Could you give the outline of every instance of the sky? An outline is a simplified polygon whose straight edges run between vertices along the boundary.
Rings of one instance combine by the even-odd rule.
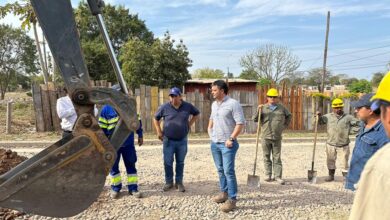
[[[116,5],[123,5],[145,22],[148,28],[158,37],[162,37],[165,32],[169,31],[173,39],[182,39],[189,50],[189,55],[193,62],[190,73],[199,68],[207,68],[220,69],[227,73],[228,68],[236,77],[241,73],[242,69],[239,63],[240,58],[265,44],[272,43],[277,45],[286,46],[302,61],[299,70],[304,72],[313,68],[322,67],[323,63],[327,12],[330,11],[330,30],[329,35],[327,68],[335,74],[343,74],[362,79],[371,79],[373,73],[380,71],[387,71],[390,58],[390,4],[383,0],[369,1],[347,0],[205,0],[107,0],[104,2]],[[21,25],[17,17],[7,15],[0,23],[6,23],[15,26]],[[79,0],[71,0],[73,7],[77,7]],[[0,5],[15,1],[7,0],[0,0]]]

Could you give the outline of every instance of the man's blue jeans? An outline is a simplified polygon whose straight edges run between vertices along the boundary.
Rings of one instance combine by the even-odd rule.
[[[237,195],[237,182],[235,172],[235,158],[239,145],[237,141],[234,141],[231,148],[226,147],[224,143],[217,143],[211,142],[211,150],[214,161],[219,177],[220,188],[221,192],[227,192],[230,199],[236,199]]]
[[[165,182],[168,183],[173,183],[173,163],[175,159],[176,161],[176,171],[175,182],[178,183],[183,183],[183,181],[184,161],[187,153],[187,145],[188,141],[186,137],[180,140],[175,140],[164,137],[163,140],[163,154],[165,174]]]

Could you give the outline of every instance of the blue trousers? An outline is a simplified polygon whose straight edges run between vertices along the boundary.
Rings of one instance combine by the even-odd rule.
[[[188,143],[187,137],[186,137],[181,140],[173,140],[166,137],[164,137],[163,140],[163,155],[165,175],[165,182],[168,183],[173,183],[173,163],[175,159],[176,161],[176,171],[175,182],[178,183],[183,183],[184,161],[187,153]]]
[[[226,147],[224,143],[217,143],[211,142],[211,150],[214,161],[219,176],[220,192],[227,192],[230,199],[236,199],[237,195],[237,182],[235,172],[235,158],[239,145],[237,141],[234,141],[231,148]]]
[[[127,176],[127,184],[129,192],[139,191],[138,190],[138,179],[136,165],[137,157],[135,147],[134,145],[129,145],[127,146],[122,146],[117,152],[117,157],[112,168],[110,172],[111,180],[111,186],[112,190],[118,192],[121,190],[122,186],[121,176],[119,168],[119,165],[121,157],[123,158],[124,164],[126,168]]]

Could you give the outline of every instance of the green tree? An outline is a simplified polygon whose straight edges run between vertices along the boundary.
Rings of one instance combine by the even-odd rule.
[[[96,80],[105,79],[111,81],[115,81],[115,74],[113,69],[106,49],[97,24],[96,18],[92,15],[86,2],[84,0],[79,3],[78,8],[75,9],[75,17],[80,35],[81,43],[90,76]],[[108,4],[103,8],[103,14],[108,32],[115,52],[118,57],[120,56],[121,48],[131,39],[136,38],[150,45],[154,42],[154,37],[152,32],[146,27],[145,22],[139,19],[137,15],[133,15],[123,6],[115,6]]]
[[[9,87],[11,83],[17,84],[17,77],[21,75],[28,75],[33,74],[37,72],[36,54],[36,50],[32,39],[27,36],[26,33],[19,29],[15,29],[7,25],[0,25],[0,91],[0,99],[3,100],[6,92]]]
[[[239,78],[243,79],[252,80],[259,80],[259,77],[257,73],[253,70],[243,70],[240,75]]]
[[[8,3],[4,6],[0,6],[0,18],[4,18],[7,14],[12,13],[17,16],[19,16],[19,18],[22,22],[21,27],[23,30],[30,29],[32,24],[33,27],[35,43],[37,51],[38,51],[40,66],[42,70],[45,83],[49,82],[50,80],[49,73],[44,64],[44,60],[42,52],[40,46],[38,34],[37,29],[37,25],[38,21],[31,5],[30,1],[26,0],[22,0],[20,4],[18,1],[17,1],[13,3]]]
[[[385,75],[385,73],[379,72],[375,73],[374,73],[371,80],[371,83],[373,87],[378,87],[379,85],[379,84]]]
[[[320,88],[322,83],[323,69],[321,68],[314,68],[310,70],[309,70],[306,78],[305,83],[306,84],[310,86],[318,86],[318,88]],[[332,76],[332,74],[328,69],[325,78],[325,85],[330,84],[330,79]]]
[[[219,79],[224,77],[225,75],[225,74],[222,70],[218,69],[212,69],[208,67],[205,68],[197,69],[193,72],[192,77],[193,78],[198,78],[215,79]]]
[[[286,47],[272,44],[266,44],[253,51],[246,54],[240,60],[240,64],[244,69],[244,71],[255,72],[258,76],[258,78],[266,78],[272,81],[277,82],[286,77],[290,76],[298,69],[300,65],[300,61],[298,57],[292,53],[290,49]]]
[[[120,60],[123,64],[123,73],[125,78],[129,83],[132,89],[139,87],[140,84],[155,86],[162,88],[168,88],[172,86],[182,86],[186,80],[192,78],[188,71],[188,67],[192,66],[192,62],[188,57],[188,51],[182,40],[175,46],[175,40],[172,39],[167,31],[162,40],[156,39],[152,45],[150,45],[138,39],[129,40],[121,50]]]
[[[372,92],[372,87],[370,82],[364,79],[357,81],[352,83],[348,88],[349,91],[353,93],[368,93]]]

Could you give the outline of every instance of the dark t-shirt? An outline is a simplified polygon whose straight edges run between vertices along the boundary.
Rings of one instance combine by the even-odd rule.
[[[195,116],[199,114],[199,110],[190,103],[183,101],[178,109],[174,108],[172,104],[168,102],[159,107],[159,108],[155,114],[155,119],[159,121],[162,117],[164,119],[163,132],[164,136],[168,137],[169,139],[180,140],[186,137],[189,131],[189,116],[191,115]]]

